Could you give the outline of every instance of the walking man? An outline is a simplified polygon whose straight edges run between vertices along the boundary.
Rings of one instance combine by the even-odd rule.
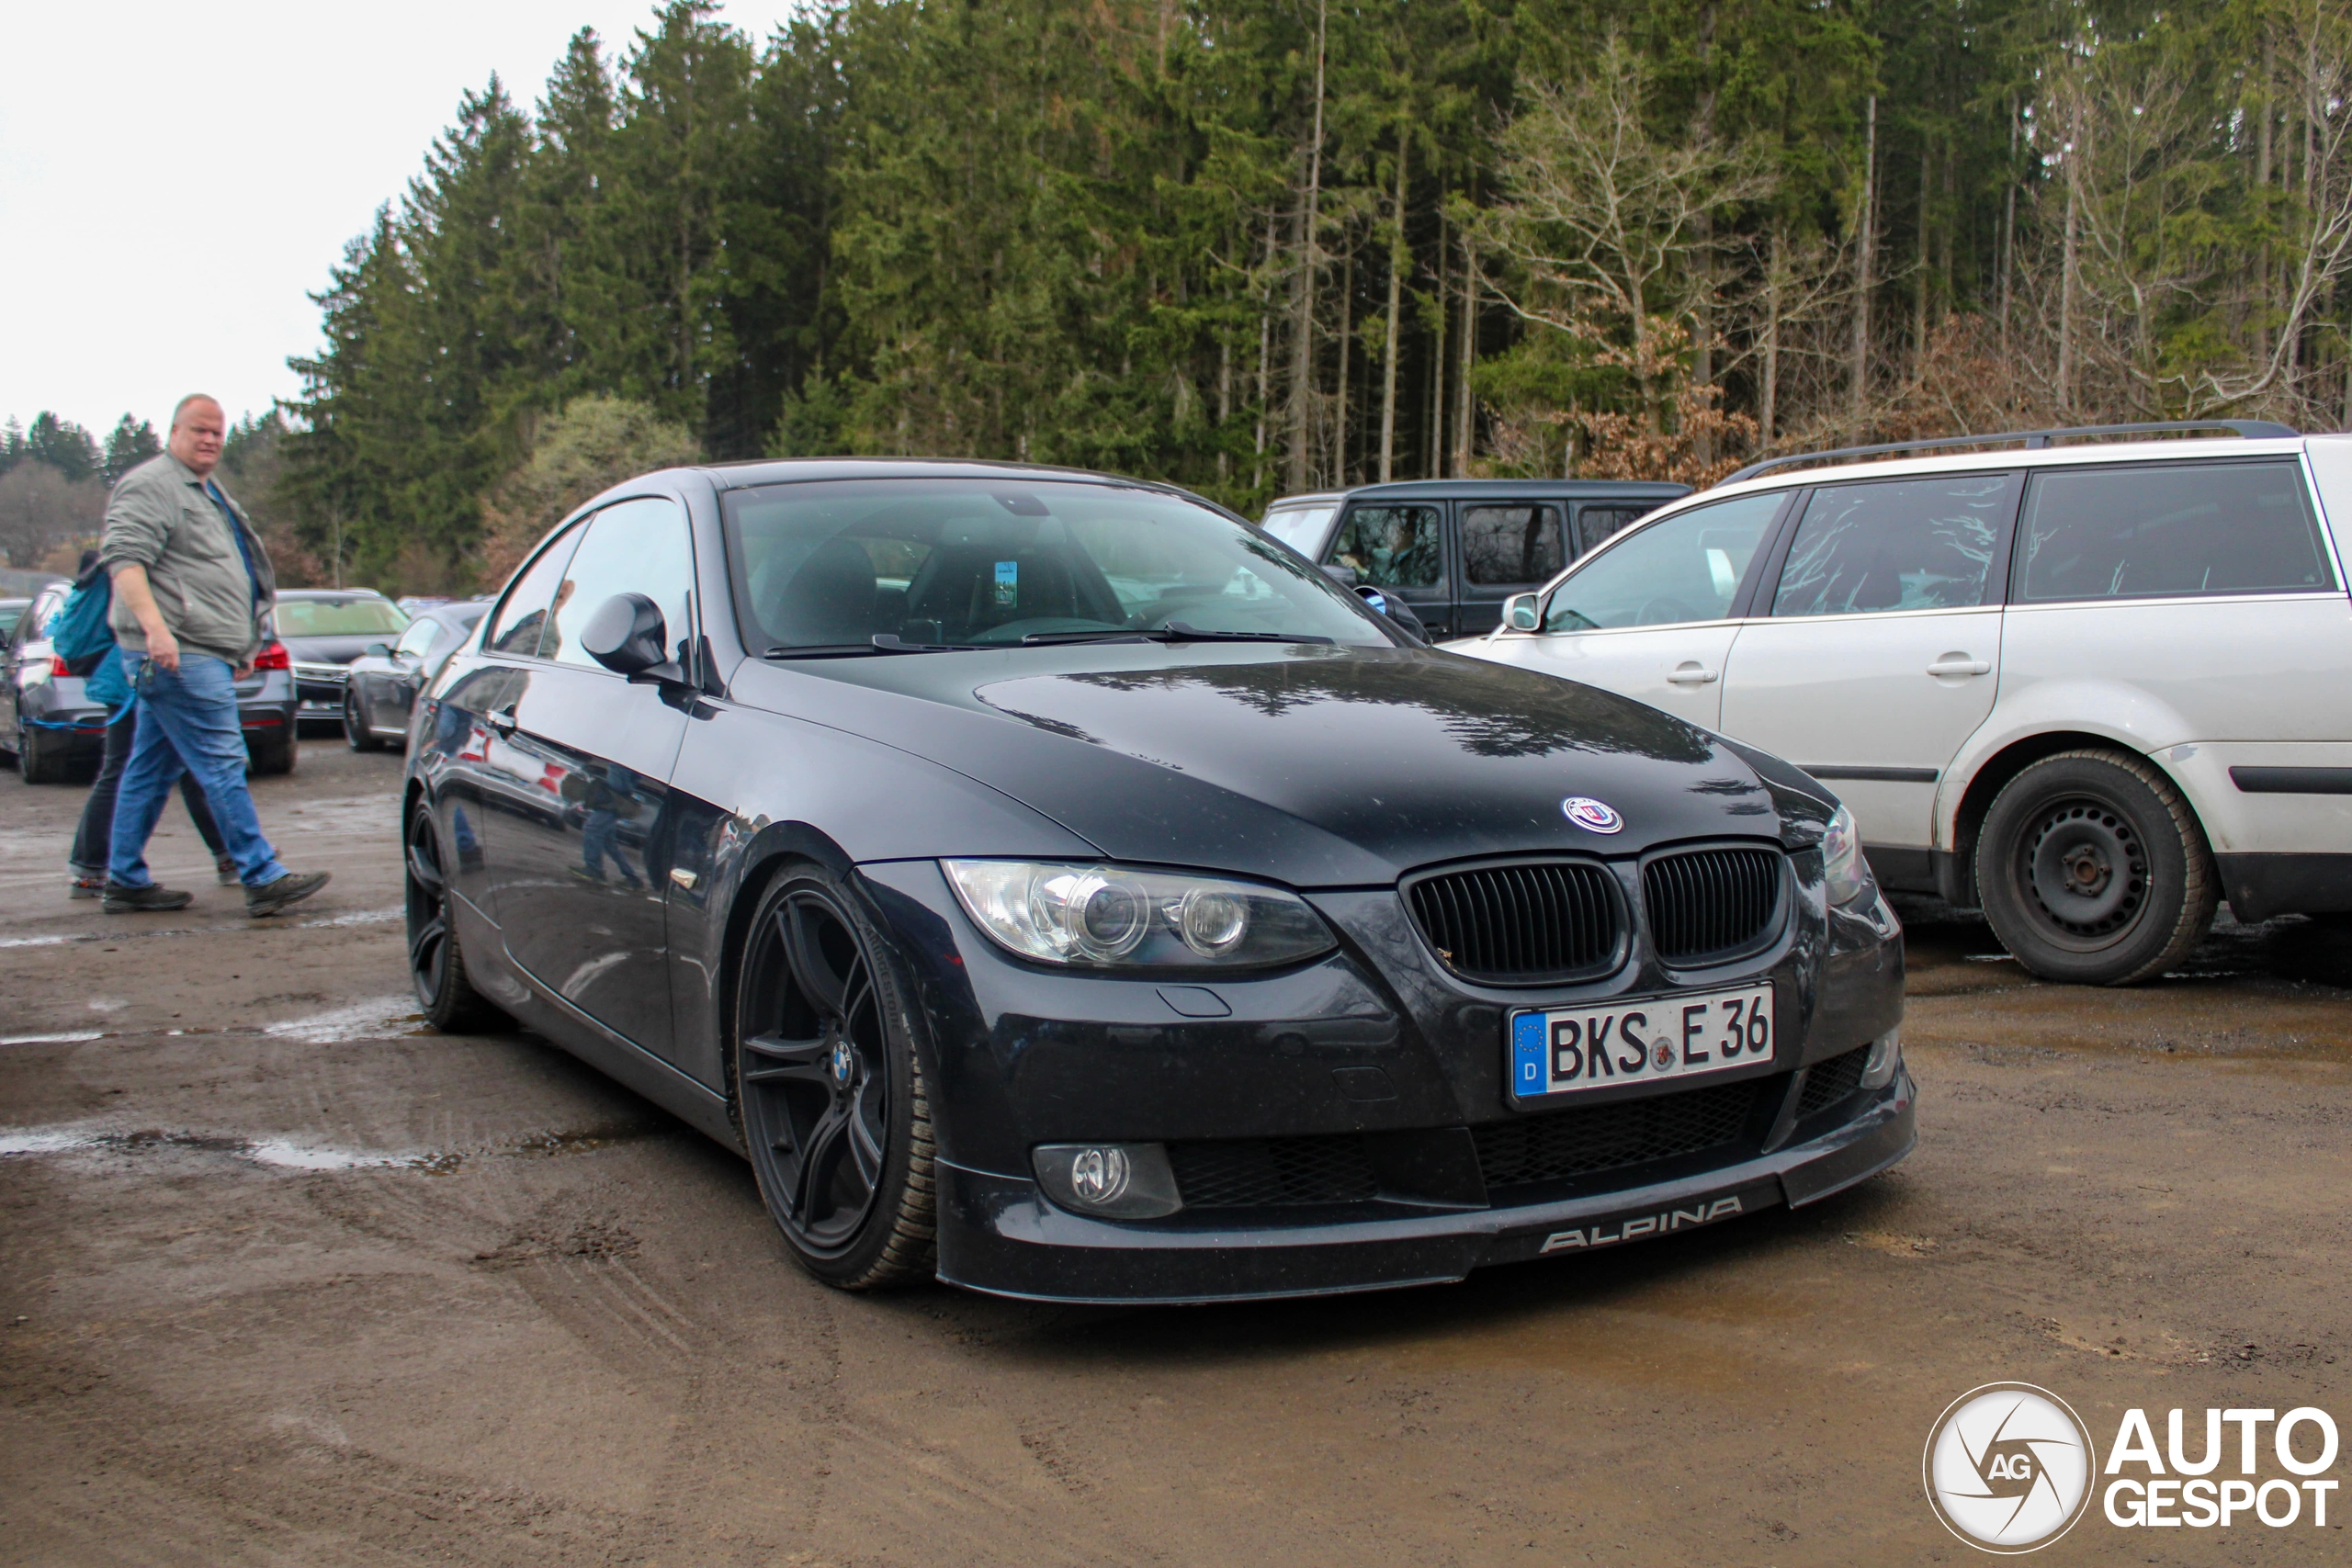
[[[110,496],[100,555],[114,588],[110,616],[125,676],[138,697],[136,735],[118,791],[103,907],[107,913],[177,909],[194,897],[153,883],[143,852],[172,787],[184,769],[196,774],[243,885],[248,915],[269,916],[320,890],[330,874],[288,872],[263,836],[244,773],[246,757],[234,690],[266,640],[276,581],[266,550],[242,511],[210,477],[225,445],[226,419],[217,400],[200,394],[183,399],[174,412],[166,451],[124,475]]]

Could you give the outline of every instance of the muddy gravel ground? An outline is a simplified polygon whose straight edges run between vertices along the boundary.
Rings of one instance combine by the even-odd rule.
[[[786,1261],[743,1162],[528,1034],[453,1039],[422,1029],[404,989],[394,816],[400,760],[308,743],[298,776],[258,785],[265,823],[291,865],[333,869],[331,889],[282,919],[249,923],[175,807],[153,856],[167,880],[202,884],[182,914],[114,918],[64,897],[62,857],[81,792],[0,776],[0,1561],[32,1563],[1749,1564],[1973,1560],[1920,1499],[1920,1447],[1937,1413],[1974,1384],[2016,1378],[2060,1392],[2107,1445],[2125,1407],[2265,1408],[2316,1404],[2352,1417],[2346,1382],[2352,934],[2297,920],[2221,929],[2181,975],[2125,993],[2052,988],[2026,980],[1978,924],[1912,910],[1908,1055],[1921,1088],[1919,1149],[1899,1171],[1825,1203],[1588,1258],[1490,1270],[1455,1286],[1328,1301],[1183,1310],[1046,1309],[931,1288],[865,1299],[827,1292]],[[2092,1514],[2050,1561],[2295,1563],[2352,1560],[2345,1499],[2325,1528],[2120,1530]]]

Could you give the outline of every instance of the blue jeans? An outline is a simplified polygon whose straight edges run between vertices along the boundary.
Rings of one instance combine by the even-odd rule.
[[[138,699],[136,737],[117,793],[107,878],[116,885],[138,888],[153,884],[143,852],[172,789],[183,772],[195,774],[244,886],[257,888],[288,875],[266,840],[245,780],[246,755],[230,665],[220,658],[183,651],[177,672],[152,667],[144,654],[123,649],[119,655]]]

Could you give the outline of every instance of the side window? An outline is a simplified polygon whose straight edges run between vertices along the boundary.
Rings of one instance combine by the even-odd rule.
[[[1577,529],[1579,539],[1577,554],[1589,552],[1632,523],[1654,510],[1653,506],[1631,505],[1588,505],[1579,510]]]
[[[1348,513],[1325,556],[1324,563],[1352,567],[1361,582],[1380,587],[1422,588],[1441,586],[1444,579],[1441,510],[1432,505],[1358,506]]]
[[[686,519],[676,502],[656,497],[621,502],[594,514],[558,590],[541,655],[560,662],[601,669],[581,646],[581,633],[598,609],[613,596],[628,592],[645,592],[660,608],[673,657],[681,656],[692,635],[691,610],[693,559]]]
[[[508,592],[485,645],[488,650],[527,657],[537,654],[548,608],[582,531],[577,524],[543,550]]]
[[[1466,507],[1463,510],[1461,534],[1466,580],[1476,586],[1492,586],[1539,583],[1554,576],[1564,564],[1559,509],[1550,505],[1507,503]]]
[[[1577,570],[1551,594],[1544,628],[1555,632],[1715,620],[1727,616],[1744,574],[1785,501],[1785,492],[1763,492],[1696,508],[1641,527]]]
[[[2015,477],[2002,473],[1827,486],[1815,491],[1794,536],[1771,607],[1776,618],[1971,606],[1984,604],[1992,555],[2014,508]]]
[[[2290,461],[2113,467],[2038,473],[2032,477],[2025,513],[2017,597],[2023,603],[2228,593],[2312,592],[2334,587],[2297,465]]]
[[[445,634],[447,629],[443,623],[429,617],[422,617],[410,625],[393,647],[396,653],[421,659],[425,656],[438,637]]]

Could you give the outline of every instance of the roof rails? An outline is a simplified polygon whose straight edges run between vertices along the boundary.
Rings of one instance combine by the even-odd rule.
[[[2027,450],[2047,449],[2053,440],[2134,434],[2226,431],[2246,439],[2297,437],[2301,433],[2274,422],[2244,420],[2206,420],[2111,424],[2025,431],[1977,436],[1958,436],[1864,446],[1767,458],[1742,468],[1719,482],[1732,484],[1794,465],[1946,449],[2022,443]]]

